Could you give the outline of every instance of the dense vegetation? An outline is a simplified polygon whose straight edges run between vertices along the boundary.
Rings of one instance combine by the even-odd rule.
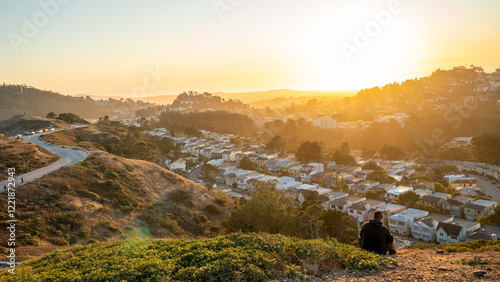
[[[375,254],[347,245],[342,244],[333,239],[302,240],[279,235],[257,234],[243,235],[239,233],[225,236],[191,241],[181,240],[149,240],[132,238],[128,240],[94,244],[56,251],[25,263],[14,276],[5,272],[1,273],[3,281],[40,281],[49,280],[68,281],[72,280],[85,281],[181,281],[262,281],[287,278],[305,278],[326,273],[336,268],[346,268],[350,270],[378,269],[396,263],[393,259]]]
[[[204,130],[221,133],[234,134],[245,136],[254,134],[257,130],[254,121],[248,116],[236,113],[232,113],[225,111],[188,112],[167,111],[160,113],[159,118],[158,127],[163,127],[169,129],[183,124],[194,125],[198,128]]]
[[[335,238],[341,242],[351,244],[356,242],[357,238],[357,225],[351,217],[344,213],[331,210],[326,210],[321,206],[317,192],[309,193],[302,205],[297,202],[283,190],[279,190],[272,186],[259,182],[251,195],[251,199],[241,199],[239,203],[235,208],[226,224],[229,232],[264,232],[274,234],[281,234],[305,238],[324,238],[331,237]]]

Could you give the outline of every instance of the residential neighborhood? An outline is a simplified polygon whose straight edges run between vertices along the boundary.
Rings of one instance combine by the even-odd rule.
[[[462,162],[453,162],[464,173],[445,173],[442,177],[455,193],[436,192],[433,183],[422,182],[410,185],[395,185],[404,178],[419,174],[416,170],[417,166],[414,162],[356,158],[357,166],[339,165],[331,162],[321,163],[316,162],[300,163],[293,154],[285,155],[263,149],[262,143],[236,147],[231,141],[235,136],[231,134],[219,134],[202,130],[204,138],[190,137],[171,137],[166,129],[157,129],[144,133],[171,139],[185,156],[174,161],[167,161],[166,166],[174,172],[189,176],[198,183],[207,184],[198,177],[203,163],[213,166],[218,172],[213,186],[235,198],[249,198],[259,183],[266,183],[286,192],[301,204],[315,192],[322,208],[348,213],[360,226],[372,217],[373,211],[380,210],[385,214],[384,222],[393,234],[428,243],[445,243],[465,241],[475,238],[488,238],[492,240],[497,238],[497,227],[487,225],[483,226],[477,222],[480,217],[491,214],[498,205],[498,201],[474,198],[498,196],[484,193],[478,185],[478,181],[466,171],[495,178],[499,176],[499,168],[495,166]],[[363,165],[371,161],[383,169],[387,174],[397,181],[389,183],[366,179],[373,170],[363,169]],[[420,207],[432,208],[434,212],[413,208],[398,204],[399,196],[409,192],[418,195]],[[238,165],[245,157],[255,164],[255,169],[243,169]],[[383,197],[376,199],[365,197],[374,192],[381,193]],[[345,189],[339,191],[339,183],[345,184]]]

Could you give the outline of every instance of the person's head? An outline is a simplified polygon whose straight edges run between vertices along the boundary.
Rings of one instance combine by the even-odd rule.
[[[376,220],[382,221],[382,220],[384,216],[382,212],[377,210],[377,212],[376,210],[373,214],[373,219]]]

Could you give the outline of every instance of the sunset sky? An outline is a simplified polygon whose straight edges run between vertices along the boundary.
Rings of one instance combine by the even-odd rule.
[[[360,89],[427,75],[438,68],[447,69],[460,65],[480,65],[489,73],[500,67],[500,0],[469,1],[465,0],[336,1],[332,0],[201,0],[155,1],[40,0],[36,1],[0,1],[0,83],[23,84],[67,94],[116,95],[126,96],[175,94],[190,90],[216,92],[242,92],[274,89],[325,90]],[[39,3],[48,3],[46,8]]]

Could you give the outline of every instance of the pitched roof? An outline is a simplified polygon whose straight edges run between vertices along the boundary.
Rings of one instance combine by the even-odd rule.
[[[462,226],[454,224],[440,222],[438,225],[437,229],[438,231],[441,227],[447,235],[453,235],[458,237],[459,236],[462,229]]]

